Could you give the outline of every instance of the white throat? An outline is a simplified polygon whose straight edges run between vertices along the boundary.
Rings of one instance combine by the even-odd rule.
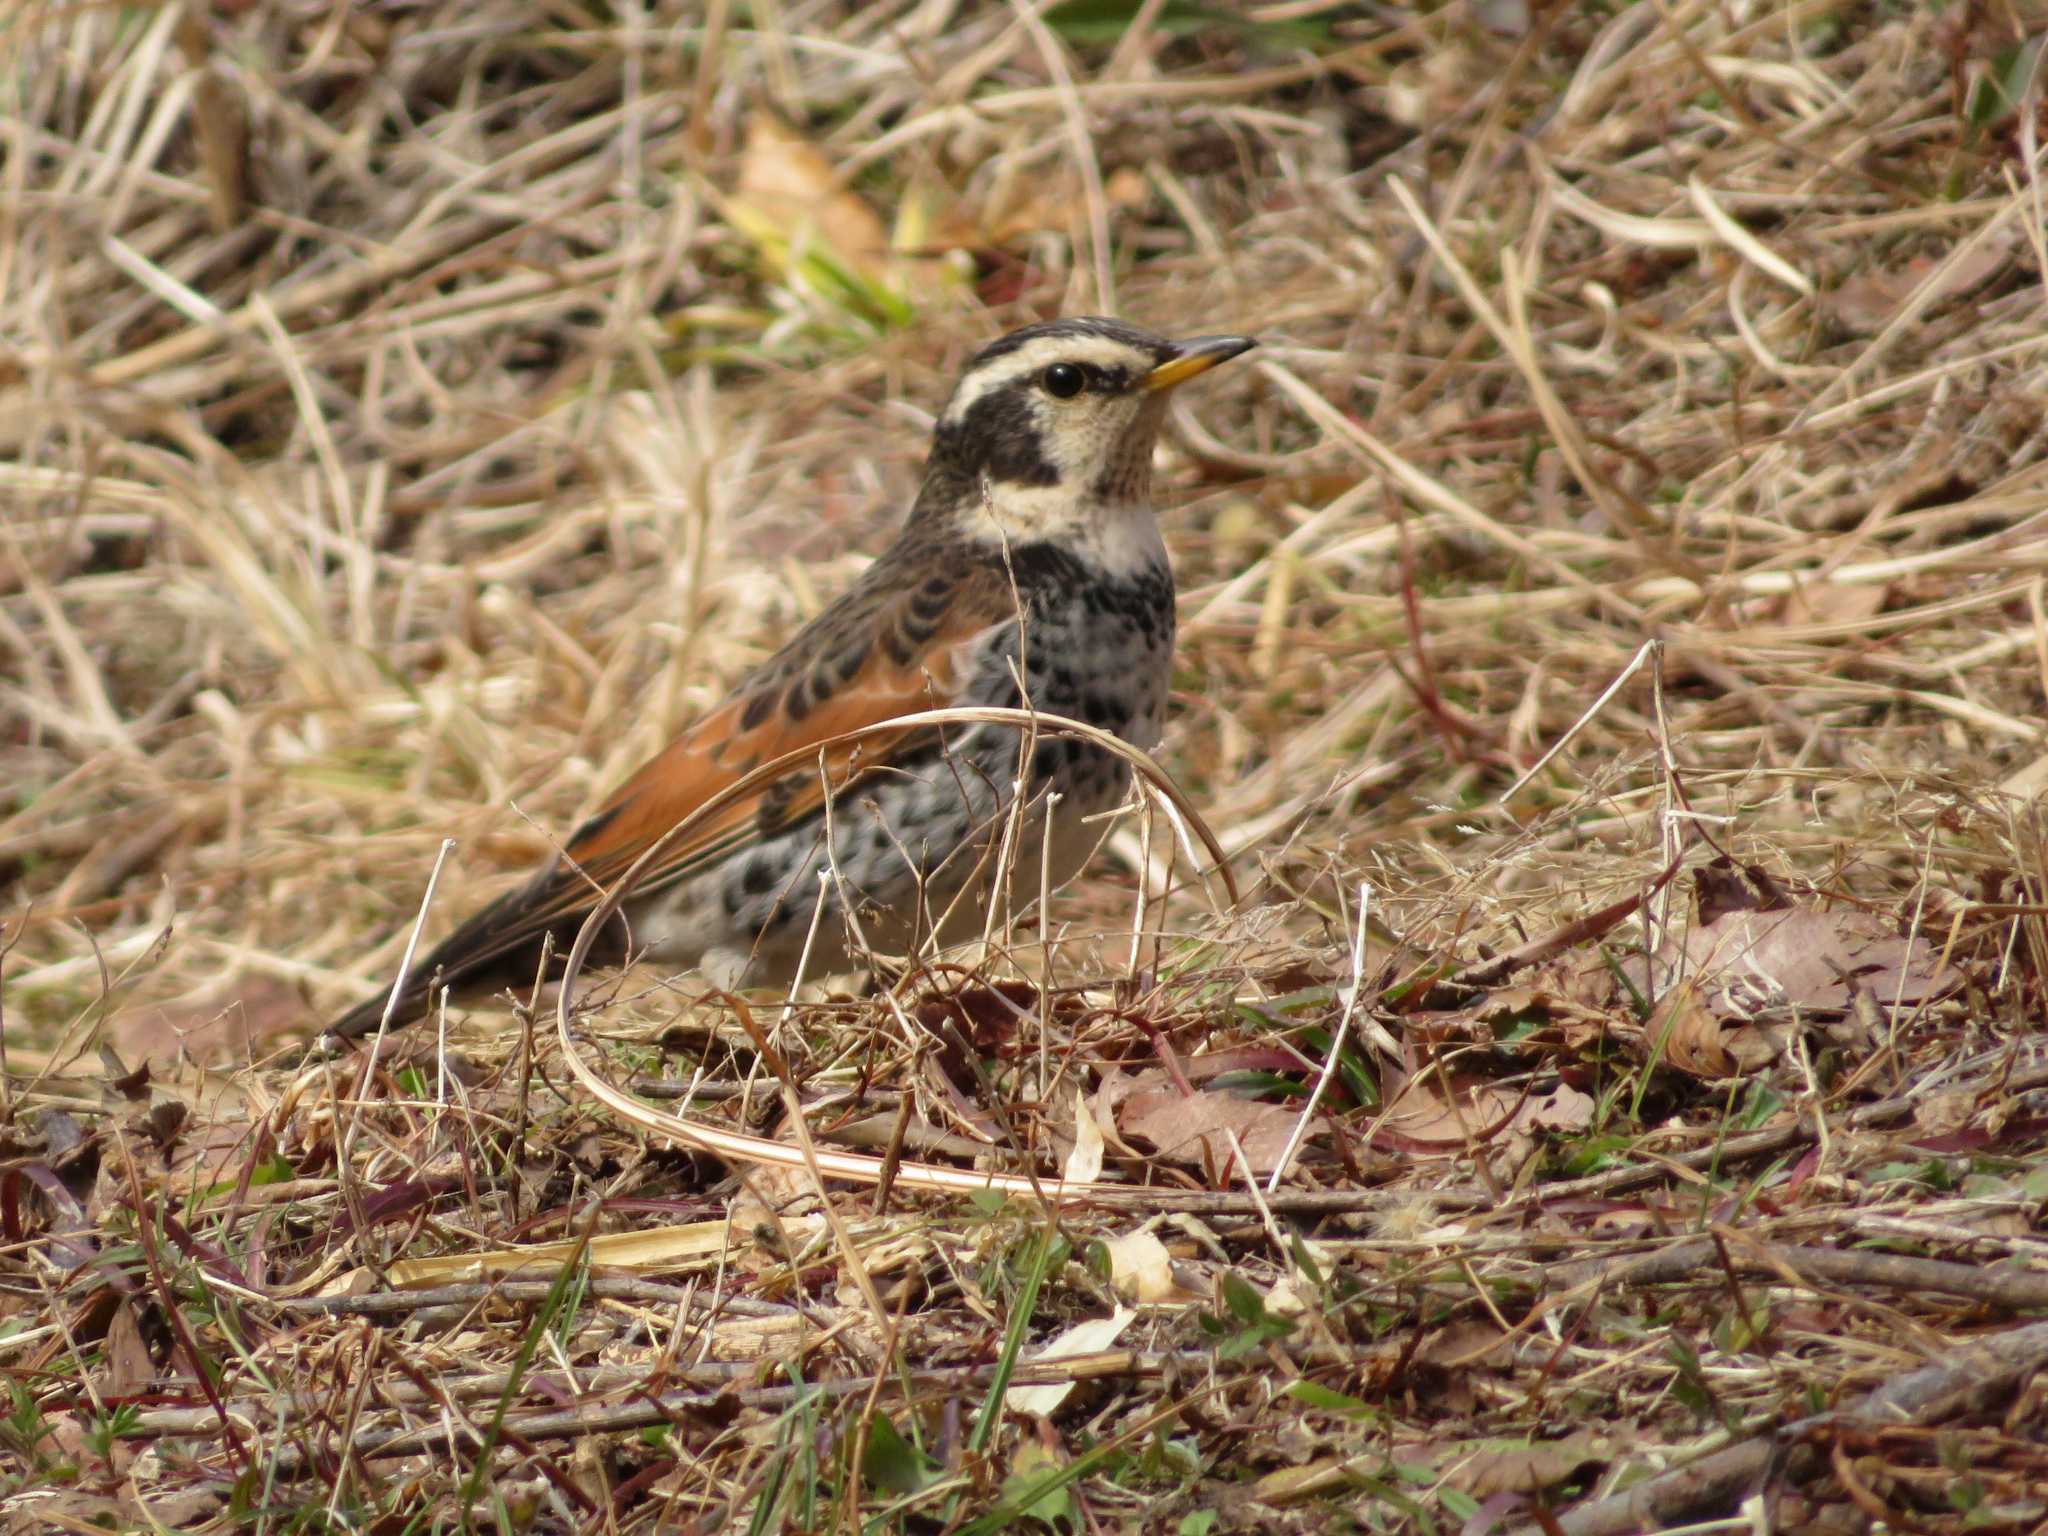
[[[1041,541],[1058,543],[1109,575],[1123,576],[1166,566],[1167,549],[1149,501],[1102,502],[1088,498],[1077,499],[1070,490],[1059,486],[1041,487],[992,482],[984,478],[980,487],[980,509],[968,524],[970,533],[1010,547]]]

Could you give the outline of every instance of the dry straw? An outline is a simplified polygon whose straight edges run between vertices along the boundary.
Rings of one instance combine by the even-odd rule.
[[[930,0],[576,8],[429,0],[409,6],[21,6],[0,23],[0,1106],[0,1369],[16,1392],[0,1486],[60,1524],[203,1524],[243,1463],[265,1470],[238,1507],[358,1524],[479,1512],[591,1530],[1051,1521],[1104,1529],[1303,1520],[1449,1530],[1489,1516],[1581,1532],[1742,1518],[1755,1526],[2038,1527],[2038,1419],[1997,1396],[2035,1368],[2048,966],[2048,367],[2037,41],[2022,8],[1791,4],[1034,6]],[[1121,826],[1050,924],[908,989],[803,999],[761,1045],[687,978],[579,975],[574,1066],[520,1008],[471,998],[351,1076],[294,1073],[316,1023],[392,979],[442,840],[455,839],[432,922],[511,885],[629,772],[849,583],[909,504],[930,419],[961,360],[1009,325],[1113,301],[1136,322],[1260,335],[1261,358],[1176,403],[1159,474],[1183,617],[1164,773],[1245,891],[1221,914],[1166,879],[1167,838]],[[1797,994],[1738,1018],[1694,963],[1738,889],[1881,960],[1805,971]],[[908,1189],[913,1162],[981,1187],[1062,1167],[1078,1087],[1110,1180],[1148,1181],[1153,1209],[971,1203]],[[752,1172],[676,1157],[570,1083],[599,1071],[635,1104],[694,1090],[688,1135],[758,1150],[781,1109],[812,1146]],[[593,1259],[646,1232],[660,1266],[410,1291],[405,1266],[519,1251]],[[1145,1309],[1135,1332],[1085,1365],[1031,1357],[1123,1300]],[[1089,1377],[1044,1430],[1005,1421],[1001,1381]],[[892,1205],[816,1178],[882,1161]],[[1173,1152],[1172,1115],[1214,1127]]]

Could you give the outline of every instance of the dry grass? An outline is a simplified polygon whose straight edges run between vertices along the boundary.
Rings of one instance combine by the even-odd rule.
[[[1727,1516],[1752,1529],[2035,1530],[2046,1516],[2042,1400],[2048,916],[2048,337],[2033,8],[1844,5],[1362,8],[1108,3],[548,7],[454,0],[382,8],[287,4],[21,8],[0,23],[0,879],[7,882],[0,1184],[0,1487],[20,1528],[738,1530],[742,1528],[1616,1530]],[[745,1175],[642,1138],[576,1089],[548,1038],[487,999],[372,1070],[297,1062],[318,1021],[389,979],[442,839],[456,839],[433,924],[504,886],[630,769],[847,582],[908,502],[930,413],[971,348],[1025,318],[1108,309],[1168,331],[1251,330],[1268,345],[1180,408],[1165,464],[1185,630],[1167,765],[1231,850],[1246,899],[1220,915],[1184,889],[1151,906],[1138,968],[1127,942],[1146,852],[1133,825],[1056,909],[1055,947],[1026,925],[976,969],[754,1018],[642,973],[583,994],[587,1054],[652,1101],[695,1079],[703,1119],[773,1137],[794,1094],[815,1142],[1055,1179],[1091,1120],[1150,1210],[815,1189],[816,1162]],[[1755,905],[1791,913],[1799,942],[1756,941],[1742,986],[1694,971]],[[1123,1297],[1145,1304],[1067,1365],[1040,1352]],[[1063,1404],[1002,1403],[1004,1385],[1070,1380]],[[1286,1177],[1248,1186],[1300,1126]]]

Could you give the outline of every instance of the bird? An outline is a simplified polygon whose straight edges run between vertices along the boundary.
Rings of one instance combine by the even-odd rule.
[[[995,723],[889,728],[891,720],[957,704],[1023,708],[1087,723],[1147,751],[1162,739],[1175,642],[1175,581],[1151,499],[1153,453],[1172,390],[1257,345],[1243,334],[1171,340],[1112,317],[1074,317],[1030,324],[985,345],[964,369],[936,419],[919,490],[894,539],[849,588],[628,779],[525,884],[468,917],[399,982],[332,1020],[322,1034],[346,1040],[418,1019],[443,987],[488,976],[531,980],[546,934],[564,948],[610,884],[679,822],[762,763],[816,747],[801,765],[709,812],[650,863],[623,906],[624,930],[609,947],[700,974],[716,986],[787,986],[805,957],[812,977],[856,968],[862,952],[915,953],[922,942],[980,932],[1004,824],[1021,804],[1023,820],[1009,847],[1013,887],[1037,895],[1040,876],[1061,885],[1085,862],[1129,787],[1129,761],[1086,738]]]

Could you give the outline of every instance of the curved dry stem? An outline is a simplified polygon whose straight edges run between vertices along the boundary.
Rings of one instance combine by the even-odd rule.
[[[810,1152],[782,1142],[710,1126],[645,1106],[609,1083],[578,1053],[570,1027],[577,980],[596,937],[619,911],[643,875],[669,845],[703,819],[768,782],[815,759],[818,753],[903,727],[995,724],[1079,737],[1114,753],[1128,761],[1147,792],[1157,799],[1183,846],[1193,855],[1191,839],[1200,839],[1234,904],[1240,896],[1220,842],[1180,788],[1150,755],[1101,729],[1060,716],[1024,709],[972,706],[925,711],[858,728],[764,763],[706,802],[652,844],[610,888],[580,928],[567,955],[557,1003],[558,1038],[564,1060],[578,1081],[613,1113],[643,1129],[728,1160],[789,1168],[814,1167],[822,1174],[864,1183],[879,1182],[887,1165],[884,1159],[818,1149]],[[892,1176],[896,1185],[959,1192],[990,1190],[1062,1201],[1131,1199],[1148,1195],[1143,1188],[1097,1182],[1051,1180],[917,1163],[897,1163]]]

